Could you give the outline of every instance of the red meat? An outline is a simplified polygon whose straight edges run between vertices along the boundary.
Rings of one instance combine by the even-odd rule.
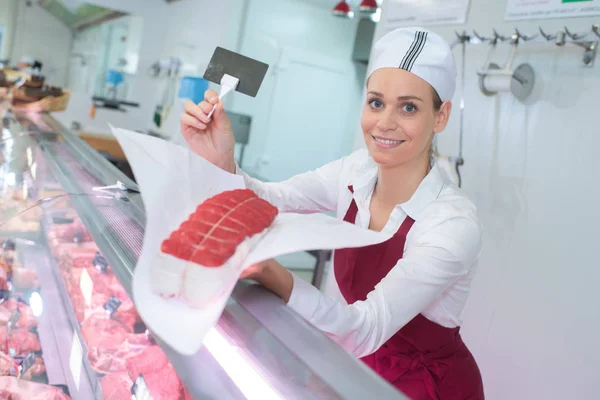
[[[99,373],[106,374],[116,372],[126,372],[128,360],[136,356],[152,345],[145,334],[133,334],[128,336],[126,341],[121,344],[117,349],[111,349],[91,348],[88,352],[88,358],[93,369]]]
[[[30,352],[41,351],[41,346],[37,337],[34,333],[30,332],[25,329],[21,328],[12,329],[8,335],[7,331],[7,327],[5,326],[0,327],[0,351],[1,351],[7,354],[11,354],[10,349],[14,350],[16,356],[25,355]]]
[[[49,240],[55,239],[61,242],[75,242],[76,236],[80,236],[77,238],[82,242],[89,242],[93,240],[91,236],[85,227],[81,222],[75,222],[70,224],[58,224],[54,225],[50,228],[47,236]]]
[[[38,324],[37,320],[33,314],[32,310],[27,304],[13,300],[14,299],[9,299],[0,305],[0,325],[3,325],[7,323],[14,311],[18,309],[20,317],[16,324],[16,327],[22,327],[20,328],[30,329],[37,326]]]
[[[82,324],[82,334],[89,349],[96,348],[104,350],[117,349],[127,338],[129,334],[133,333],[133,329],[125,326],[116,320],[109,318],[107,314],[102,310],[90,315]]]
[[[163,252],[184,260],[193,262],[207,267],[222,266],[235,252],[236,248],[243,240],[264,230],[272,224],[278,212],[277,208],[257,196],[253,191],[246,189],[238,189],[223,192],[205,201],[197,207],[196,211],[173,232],[168,239],[164,240],[161,248]]]
[[[131,395],[130,390],[133,383],[126,373],[113,373],[106,375],[102,378],[100,383],[101,385],[102,395],[104,399],[119,400],[131,400]]]
[[[169,363],[168,359],[162,350],[157,346],[155,345],[147,348],[138,355],[127,360],[127,368],[129,372],[130,378],[134,379],[141,375],[145,376],[151,373],[164,369]]]
[[[0,377],[0,399],[5,400],[70,400],[70,397],[64,394],[61,390],[51,386],[38,383],[30,382],[18,379],[14,377],[8,377]]]
[[[43,359],[40,357],[36,357],[34,364],[21,376],[21,378],[27,380],[31,380],[35,377],[43,375],[46,371],[46,368]]]
[[[13,358],[5,353],[0,351],[0,376],[16,376],[18,372],[18,366]]]

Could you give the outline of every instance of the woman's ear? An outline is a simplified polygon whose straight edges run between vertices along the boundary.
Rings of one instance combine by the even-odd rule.
[[[444,130],[448,123],[452,109],[452,103],[449,101],[447,101],[442,104],[439,111],[436,112],[436,120],[434,129],[434,133],[438,133]]]

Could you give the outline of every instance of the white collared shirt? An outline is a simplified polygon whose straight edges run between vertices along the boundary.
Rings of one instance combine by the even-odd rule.
[[[391,235],[397,231],[407,215],[416,220],[406,239],[404,256],[363,300],[348,305],[338,288],[334,273],[335,263],[329,273],[323,293],[313,286],[294,275],[294,286],[288,305],[316,327],[323,331],[357,357],[363,357],[374,352],[407,323],[420,313],[430,320],[446,327],[460,326],[460,315],[467,299],[481,250],[481,229],[474,204],[452,183],[444,175],[435,164],[409,201],[395,207],[382,231]],[[311,213],[316,212],[336,212],[338,218],[343,219],[353,197],[358,209],[355,225],[368,229],[370,218],[369,206],[377,178],[377,166],[366,149],[362,149],[313,171],[298,175],[284,182],[264,183],[250,177],[238,168],[238,173],[244,176],[246,185],[261,197],[278,207],[281,212]],[[347,188],[353,186],[354,194]]]

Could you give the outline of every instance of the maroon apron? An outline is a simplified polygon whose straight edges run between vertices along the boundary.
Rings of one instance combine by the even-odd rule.
[[[376,351],[362,360],[382,377],[393,385],[405,395],[414,400],[477,400],[484,399],[483,385],[479,369],[471,353],[463,342],[459,333],[459,328],[446,328],[425,318],[422,314],[418,314]],[[367,294],[381,281],[403,256],[407,234],[415,221],[408,216],[393,237],[384,242],[366,247],[336,250],[334,254],[334,272],[340,291],[349,304],[366,299]],[[354,223],[358,209],[354,198],[344,218],[346,222]]]

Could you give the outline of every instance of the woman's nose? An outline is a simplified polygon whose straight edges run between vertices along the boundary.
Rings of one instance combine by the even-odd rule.
[[[377,124],[378,129],[382,131],[386,131],[395,130],[397,127],[397,123],[394,118],[392,114],[388,112],[383,115],[382,115]]]

